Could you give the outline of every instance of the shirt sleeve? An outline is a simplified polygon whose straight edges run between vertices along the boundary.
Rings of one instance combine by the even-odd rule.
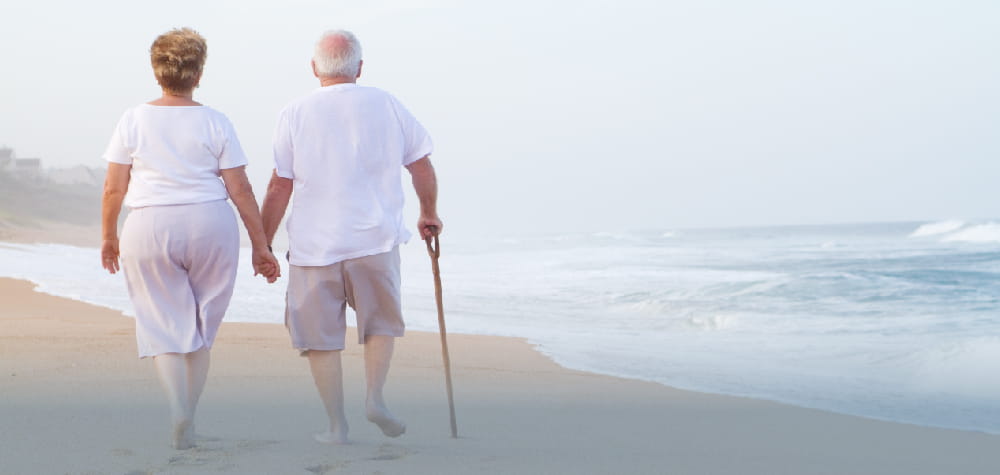
[[[132,159],[131,152],[126,142],[129,135],[128,131],[131,123],[129,112],[126,112],[120,119],[114,130],[103,157],[108,162],[130,165],[132,164]]]
[[[432,153],[433,149],[433,144],[430,136],[426,130],[416,119],[397,99],[393,97],[392,101],[398,120],[399,120],[404,141],[404,151],[402,165],[406,166]]]
[[[291,139],[291,135],[287,108],[279,116],[272,142],[273,151],[274,167],[276,175],[283,178],[294,179],[293,164],[294,151]]]
[[[248,159],[242,148],[233,125],[224,115],[221,119],[222,135],[222,146],[218,157],[220,170],[240,167],[248,165]]]

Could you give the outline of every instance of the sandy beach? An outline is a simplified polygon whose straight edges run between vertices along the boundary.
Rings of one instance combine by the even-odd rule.
[[[869,420],[755,400],[682,391],[654,384],[564,370],[518,339],[463,335],[450,336],[460,437],[451,440],[437,334],[411,332],[400,341],[387,392],[388,402],[409,427],[402,438],[388,439],[363,418],[363,379],[359,345],[350,345],[344,355],[347,407],[353,445],[329,446],[312,441],[311,434],[324,429],[324,416],[305,363],[291,348],[281,325],[225,323],[213,352],[213,365],[198,416],[199,447],[179,452],[167,447],[168,410],[149,360],[136,359],[132,320],[112,310],[34,292],[30,282],[0,278],[0,424],[0,474],[70,473],[74,474],[231,473],[291,474],[352,473],[623,473],[699,474],[994,474],[1000,467],[1000,437]]]
[[[1000,109],[1000,2],[809,1],[615,2],[308,1],[174,2],[63,2],[5,2],[0,42],[6,46],[0,92],[0,475],[452,475],[1000,475],[1000,209],[997,198]],[[338,270],[351,300],[380,314],[398,292],[407,334],[395,341],[383,399],[393,418],[381,417],[385,339],[369,346],[372,416],[386,431],[366,419],[365,329],[348,328],[343,353],[311,355],[335,427],[331,425],[310,368],[282,325],[293,263],[304,309],[327,297]],[[147,333],[177,339],[176,319],[191,315],[187,289],[214,331],[231,278],[233,219],[240,235],[233,295],[211,349],[183,358],[139,358],[133,316],[154,307],[164,326]],[[437,314],[444,300],[458,435],[453,437]],[[442,232],[440,254],[421,239]],[[325,326],[305,315],[304,332]],[[393,317],[378,332],[398,330]],[[143,355],[164,350],[144,343]]]

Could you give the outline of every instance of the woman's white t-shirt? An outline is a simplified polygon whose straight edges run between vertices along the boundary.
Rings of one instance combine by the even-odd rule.
[[[131,166],[131,176],[124,204],[130,208],[199,203],[229,198],[220,176],[220,170],[245,166],[248,162],[231,123],[225,115],[207,106],[160,106],[142,104],[126,111],[115,129],[104,155],[106,161]]]

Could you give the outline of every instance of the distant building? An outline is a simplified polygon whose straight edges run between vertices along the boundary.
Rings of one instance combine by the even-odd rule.
[[[21,159],[17,158],[14,149],[9,147],[0,147],[0,170],[13,175],[18,178],[26,178],[36,180],[42,177],[41,159],[37,158],[29,158]]]
[[[79,184],[86,185],[93,185],[100,186],[103,182],[105,173],[104,169],[92,168],[82,165],[78,165],[70,168],[54,169],[50,169],[46,175],[47,179],[54,184],[63,185],[75,185]]]
[[[68,168],[57,168],[45,170],[42,166],[42,158],[17,158],[14,148],[3,146],[0,149],[0,172],[20,182],[27,182],[39,184],[44,183],[49,183],[57,185],[81,185],[102,186],[106,169],[100,168],[91,168],[83,165],[79,165]]]
[[[40,158],[25,158],[21,159],[17,158],[14,149],[9,147],[0,147],[0,170],[9,174],[20,180],[40,181],[43,177],[43,173]]]
[[[40,158],[24,158],[22,159],[14,158],[10,170],[14,176],[20,179],[31,180],[37,181],[43,177]]]
[[[17,158],[14,149],[10,147],[4,146],[0,148],[0,171],[4,172],[21,181],[42,181],[44,177],[42,166],[42,162],[40,158]]]
[[[7,147],[0,147],[0,171],[5,171],[9,169],[12,165],[14,158],[14,149]]]

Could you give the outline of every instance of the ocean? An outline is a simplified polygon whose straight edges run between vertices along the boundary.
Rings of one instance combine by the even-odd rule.
[[[1000,222],[941,222],[715,229],[654,229],[631,232],[574,233],[485,239],[443,234],[441,263],[447,324],[450,332],[522,337],[565,367],[711,393],[745,396],[884,420],[1000,434]],[[0,243],[0,275],[34,281],[40,291],[131,312],[122,275],[110,276],[100,267],[98,250],[61,245]],[[413,241],[403,247],[403,304],[409,330],[437,331],[432,275],[423,242]],[[226,321],[282,323],[284,280],[272,286],[253,276],[245,249],[235,293]]]

